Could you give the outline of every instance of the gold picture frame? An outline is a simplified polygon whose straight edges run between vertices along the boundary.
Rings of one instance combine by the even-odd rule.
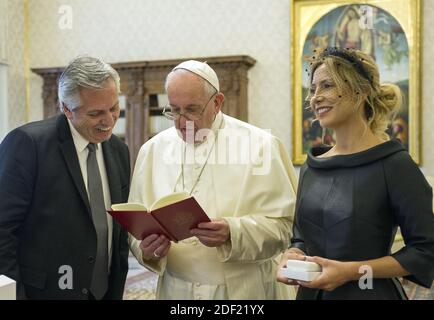
[[[307,150],[311,147],[323,142],[327,136],[332,140],[330,132],[322,130],[317,122],[312,122],[308,112],[305,98],[308,85],[308,63],[304,57],[313,55],[314,49],[322,49],[326,47],[348,47],[357,48],[372,53],[380,68],[380,82],[390,82],[398,84],[402,89],[404,96],[404,105],[391,127],[389,134],[400,139],[406,147],[415,162],[421,164],[420,147],[421,141],[420,126],[421,92],[421,0],[299,0],[292,0],[291,7],[291,51],[293,114],[293,163],[298,166],[305,162]]]

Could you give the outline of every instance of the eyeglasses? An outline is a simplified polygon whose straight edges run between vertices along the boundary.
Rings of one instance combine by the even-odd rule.
[[[212,99],[217,93],[217,92],[210,97],[208,101],[204,106],[201,111],[190,111],[184,112],[174,111],[172,106],[169,105],[164,108],[162,114],[167,118],[171,120],[177,120],[182,116],[188,120],[193,121],[197,121],[201,119],[205,110],[209,103]],[[166,111],[167,109],[171,111]]]

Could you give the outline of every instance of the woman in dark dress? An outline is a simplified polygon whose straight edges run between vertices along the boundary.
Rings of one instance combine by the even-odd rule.
[[[322,265],[322,275],[309,282],[296,281],[277,275],[277,280],[290,285],[299,285],[297,299],[405,299],[406,295],[397,277],[403,277],[429,289],[434,278],[434,219],[432,207],[432,190],[421,172],[398,140],[389,140],[385,132],[392,115],[400,108],[401,96],[399,88],[391,84],[380,84],[378,67],[370,56],[356,50],[329,48],[313,61],[310,76],[310,106],[322,128],[332,128],[337,142],[333,147],[321,147],[313,148],[300,172],[295,221],[291,246],[283,255],[280,267],[284,267],[289,259],[312,261]],[[390,253],[398,225],[407,245],[396,253]]]

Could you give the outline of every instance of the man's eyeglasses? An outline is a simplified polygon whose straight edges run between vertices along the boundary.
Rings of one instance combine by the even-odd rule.
[[[181,112],[177,110],[174,110],[172,106],[169,105],[164,108],[162,114],[167,118],[171,120],[177,120],[182,116],[188,120],[193,121],[197,121],[201,119],[205,110],[209,103],[212,99],[217,93],[217,92],[212,95],[208,101],[201,110],[193,111]]]

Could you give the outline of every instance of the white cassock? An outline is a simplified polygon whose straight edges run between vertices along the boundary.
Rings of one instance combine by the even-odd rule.
[[[199,145],[187,144],[179,137],[174,127],[161,132],[143,145],[138,156],[132,180],[129,202],[142,203],[148,208],[158,199],[175,191],[186,191],[192,194],[210,218],[224,218],[230,226],[230,241],[219,247],[205,247],[194,237],[172,244],[167,256],[159,260],[143,260],[138,241],[130,237],[132,252],[144,266],[158,274],[157,299],[292,299],[295,294],[294,288],[276,282],[276,268],[282,251],[287,249],[291,235],[296,196],[296,173],[280,140],[265,131],[219,112],[212,126],[212,133]]]

